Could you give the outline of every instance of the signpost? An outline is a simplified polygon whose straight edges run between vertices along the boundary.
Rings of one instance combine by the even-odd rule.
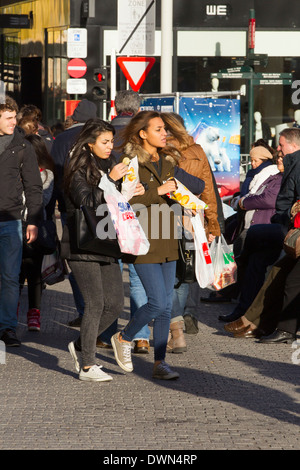
[[[67,67],[67,71],[70,77],[73,78],[67,80],[67,85],[66,89],[68,94],[75,95],[85,94],[87,91],[87,79],[82,78],[85,74],[87,70],[87,65],[83,59],[87,57],[87,28],[69,28],[67,31],[67,57],[71,59],[68,63]]]
[[[292,84],[292,73],[256,73],[253,71],[244,70],[243,67],[238,67],[234,69],[226,69],[221,71],[217,73],[212,73],[210,78],[233,79],[239,79],[252,80],[254,85],[264,84],[273,85],[283,84],[290,85]]]
[[[143,57],[154,54],[155,50],[155,0],[118,0],[118,37],[119,41],[118,50],[113,49],[111,53],[111,115],[114,116],[115,112],[114,106],[116,93],[116,63],[118,63],[130,85],[134,91],[138,91],[156,60],[151,57]],[[116,59],[117,54],[125,54],[130,57],[119,57]]]
[[[80,78],[84,76],[87,70],[87,66],[84,60],[75,58],[70,60],[67,66],[67,71],[70,76],[71,77],[76,78]]]
[[[118,57],[117,62],[122,70],[132,89],[137,92],[139,90],[145,79],[155,62],[155,58],[151,57]]]
[[[67,31],[67,58],[81,58],[83,59],[87,57],[87,28],[69,28]]]
[[[253,142],[254,136],[253,115],[254,89],[253,87],[257,85],[292,85],[292,73],[255,73],[250,66],[243,66],[229,69],[221,70],[220,72],[211,74],[211,78],[228,79],[239,79],[248,80],[249,100],[249,109],[248,113],[249,125],[249,133],[248,138],[249,142],[246,143],[246,148],[250,148],[251,143]]]
[[[137,1],[127,0],[118,0],[118,24],[119,46],[119,54],[136,55],[154,54],[155,42],[155,0],[141,0]]]
[[[0,14],[0,28],[24,29],[30,29],[32,26],[32,17],[25,14]]]
[[[210,78],[227,79],[233,79],[248,80],[248,131],[246,134],[246,148],[250,148],[254,138],[254,123],[253,119],[254,111],[254,86],[259,85],[292,85],[292,73],[255,73],[253,69],[254,65],[263,65],[265,68],[269,60],[267,54],[254,54],[255,44],[255,32],[256,26],[255,13],[255,9],[250,9],[248,29],[247,54],[245,58],[234,58],[232,62],[238,66],[219,71],[218,73],[212,73]]]
[[[67,93],[72,95],[85,94],[86,94],[87,90],[87,83],[86,79],[78,78],[79,79],[72,78],[74,79],[68,79],[67,82]]]

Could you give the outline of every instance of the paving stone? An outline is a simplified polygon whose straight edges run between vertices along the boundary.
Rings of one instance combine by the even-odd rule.
[[[224,331],[224,323],[218,322],[218,315],[232,312],[234,304],[198,304],[199,331],[198,335],[186,335],[187,352],[183,354],[167,354],[167,360],[180,374],[180,380],[169,382],[152,380],[153,347],[148,355],[133,355],[134,372],[126,374],[116,364],[112,350],[97,349],[98,360],[113,377],[111,383],[84,383],[79,381],[67,348],[68,342],[76,338],[80,330],[68,327],[67,323],[77,316],[69,281],[60,283],[43,290],[41,332],[28,332],[26,327],[27,293],[26,286],[22,292],[18,331],[22,344],[21,348],[8,348],[6,352],[6,364],[0,364],[0,450],[97,450],[117,452],[122,450],[167,451],[235,450],[299,450],[300,401],[299,394],[300,365],[292,362],[293,348],[289,345],[263,345],[254,340],[237,340]],[[124,312],[119,321],[119,328],[127,323],[129,312],[129,293],[128,272],[125,265],[124,278],[126,297]]]

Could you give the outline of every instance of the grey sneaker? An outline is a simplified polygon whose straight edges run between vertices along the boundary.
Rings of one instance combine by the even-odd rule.
[[[172,371],[170,367],[165,361],[161,361],[159,364],[155,365],[153,369],[153,373],[152,377],[158,379],[167,380],[171,380],[179,378],[179,374],[176,372]]]
[[[133,370],[133,365],[131,359],[131,344],[130,342],[120,341],[119,338],[119,333],[117,333],[111,337],[111,342],[114,352],[115,358],[118,364],[124,371],[128,372],[132,372]]]
[[[80,372],[81,364],[81,352],[77,350],[76,350],[74,341],[73,341],[68,344],[68,348],[71,355],[74,361],[76,371],[79,373]]]
[[[102,370],[102,366],[94,365],[93,365],[86,371],[82,369],[80,371],[79,376],[79,380],[86,381],[95,381],[99,382],[110,381],[112,380],[112,377],[108,374],[103,371]]]

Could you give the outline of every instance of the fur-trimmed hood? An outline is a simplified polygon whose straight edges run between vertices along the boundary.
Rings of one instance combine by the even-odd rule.
[[[124,150],[124,154],[131,159],[137,156],[139,164],[139,165],[144,166],[149,163],[151,162],[151,155],[146,151],[139,145],[130,142],[125,145]],[[177,163],[173,157],[173,156],[167,154],[163,152],[163,154],[167,160],[171,162],[174,167]],[[178,152],[178,159],[180,159],[180,155]]]

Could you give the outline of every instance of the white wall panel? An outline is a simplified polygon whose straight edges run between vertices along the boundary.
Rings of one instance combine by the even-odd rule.
[[[246,50],[246,31],[178,31],[178,48],[177,52],[178,56],[191,56],[200,57],[225,56],[230,57],[235,56],[240,57],[245,56]],[[271,57],[300,57],[300,31],[256,31],[255,40],[255,53],[260,54],[267,54]],[[113,48],[117,50],[118,46],[118,34],[116,30],[104,30],[104,56],[110,55]],[[160,31],[156,31],[155,36],[155,56],[160,56],[161,52],[161,36]]]
[[[246,48],[246,31],[178,31],[178,56],[201,56],[244,56]]]

